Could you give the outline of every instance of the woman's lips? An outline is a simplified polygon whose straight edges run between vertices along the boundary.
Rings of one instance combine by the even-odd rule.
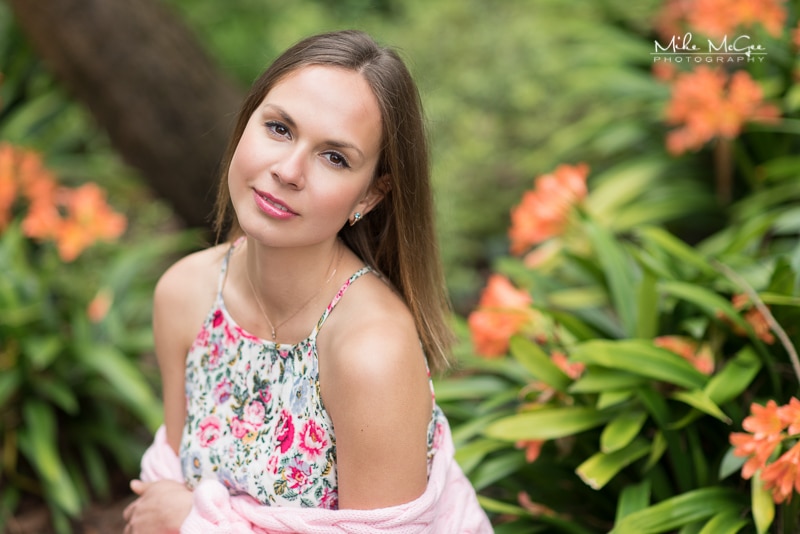
[[[289,219],[299,215],[284,203],[271,195],[254,189],[254,197],[256,204],[261,211],[270,217],[283,220]]]

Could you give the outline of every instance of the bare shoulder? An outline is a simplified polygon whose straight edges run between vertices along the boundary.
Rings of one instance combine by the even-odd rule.
[[[395,381],[401,376],[426,376],[424,357],[412,314],[399,295],[393,292],[384,282],[374,275],[365,275],[351,285],[326,324],[328,338],[324,344],[326,364],[334,371],[341,367],[353,381]]]
[[[167,269],[159,279],[154,292],[154,319],[156,323],[165,322],[169,324],[171,329],[178,337],[193,336],[197,331],[213,303],[216,293],[222,261],[230,245],[221,244],[183,257]]]

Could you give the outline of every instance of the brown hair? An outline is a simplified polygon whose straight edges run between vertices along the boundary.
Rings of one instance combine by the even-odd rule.
[[[355,226],[345,224],[339,232],[340,238],[365,262],[387,277],[402,296],[412,312],[430,367],[435,370],[446,368],[453,337],[449,324],[450,314],[435,232],[433,198],[431,189],[428,146],[421,103],[417,88],[406,66],[394,50],[380,46],[364,32],[347,30],[312,36],[299,42],[284,52],[254,83],[242,106],[222,164],[223,170],[216,203],[215,224],[218,238],[230,224],[230,237],[242,232],[234,218],[227,183],[227,175],[231,160],[248,121],[271,89],[288,74],[304,66],[319,65],[339,67],[359,72],[369,84],[378,101],[382,120],[382,147],[374,178],[388,176],[385,198]]]

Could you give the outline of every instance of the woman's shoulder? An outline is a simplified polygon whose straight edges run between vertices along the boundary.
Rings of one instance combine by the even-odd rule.
[[[186,321],[193,329],[198,320],[202,322],[205,314],[210,310],[216,296],[223,261],[230,244],[220,244],[185,256],[169,267],[162,275],[156,285],[154,295],[154,313],[157,319],[169,317],[173,320]]]
[[[201,288],[212,286],[212,291],[216,290],[218,280],[221,270],[223,260],[230,246],[229,244],[221,244],[189,254],[172,264],[161,276],[156,286],[156,295],[184,295],[187,288],[194,288],[188,293],[195,294]]]
[[[424,356],[412,313],[404,300],[376,273],[363,276],[349,287],[331,318],[329,335],[326,344],[329,367],[348,369],[347,374],[354,380],[361,378],[367,380],[389,380],[398,373],[425,373]]]

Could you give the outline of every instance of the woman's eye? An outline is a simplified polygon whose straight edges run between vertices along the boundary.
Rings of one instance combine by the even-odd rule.
[[[337,167],[348,168],[350,166],[346,158],[341,154],[337,152],[329,152],[324,154],[330,163]]]
[[[277,135],[284,137],[289,136],[290,133],[288,128],[283,124],[279,122],[273,121],[269,121],[265,123],[268,130]]]

